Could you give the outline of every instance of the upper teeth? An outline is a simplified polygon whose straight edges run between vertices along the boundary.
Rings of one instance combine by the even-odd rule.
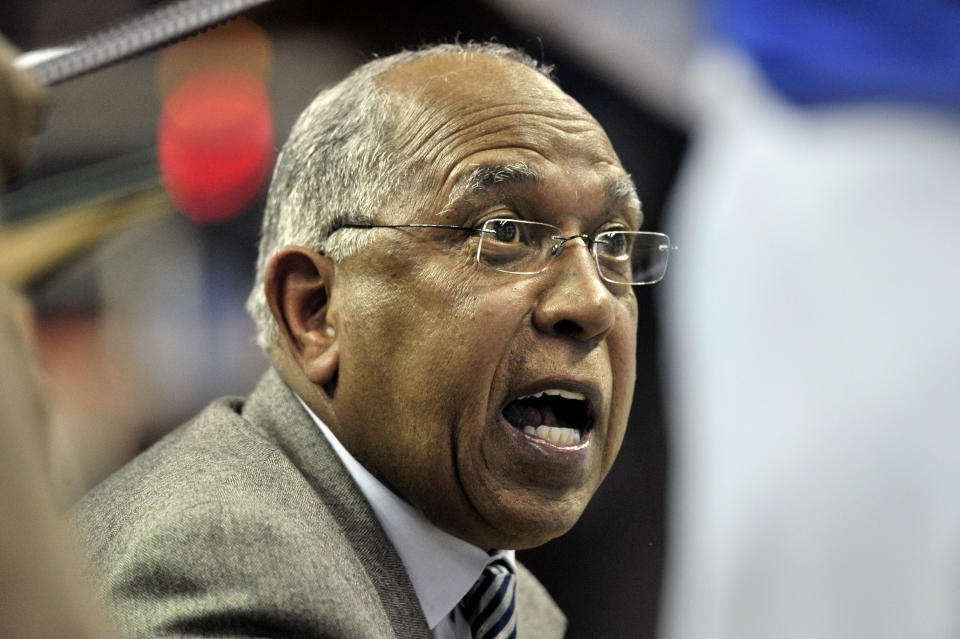
[[[582,401],[586,401],[586,396],[580,393],[559,389],[547,389],[537,393],[520,397],[517,399],[520,400],[531,398],[539,398],[545,395],[552,396],[557,396],[566,399]]]

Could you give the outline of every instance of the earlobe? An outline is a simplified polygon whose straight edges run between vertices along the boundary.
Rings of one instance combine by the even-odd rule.
[[[303,370],[308,379],[315,385],[324,387],[328,394],[332,395],[339,363],[339,344],[335,341],[331,341],[324,346],[307,348],[303,362]]]
[[[335,381],[339,358],[339,353],[331,308],[331,296],[335,265],[326,257],[302,247],[286,247],[276,252],[268,265],[264,283],[266,298],[290,355],[296,360],[306,377],[316,385],[328,387]]]
[[[322,312],[323,326],[318,330],[310,331],[305,337],[301,361],[303,372],[312,383],[323,388],[332,397],[334,393],[339,363],[339,344],[335,328],[332,324],[335,313],[328,302]]]

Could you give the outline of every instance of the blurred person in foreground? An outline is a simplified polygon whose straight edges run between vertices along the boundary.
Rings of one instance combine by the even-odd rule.
[[[960,286],[960,2],[939,0],[907,4],[891,0],[868,3],[709,1],[712,40],[693,66],[689,82],[699,115],[694,144],[671,211],[671,235],[685,252],[667,284],[664,326],[670,350],[674,469],[663,639],[903,639],[944,639],[960,637]]]
[[[299,118],[280,154],[268,196],[255,286],[247,303],[272,366],[249,397],[221,399],[93,490],[78,506],[79,522],[119,624],[129,636],[520,637],[547,639],[563,635],[566,620],[539,583],[515,559],[513,550],[537,546],[564,533],[576,522],[616,457],[625,430],[634,387],[637,304],[631,285],[656,282],[666,269],[667,236],[638,232],[642,216],[635,188],[598,123],[526,55],[499,45],[442,45],[374,60],[319,95]]]
[[[80,639],[108,637],[106,628],[81,574],[75,548],[57,502],[47,454],[51,412],[43,387],[40,370],[32,345],[31,314],[27,300],[0,282],[0,523],[0,626],[6,639]],[[0,36],[0,187],[20,174],[27,160],[31,136],[38,131],[46,95],[28,74],[12,66],[17,51]]]
[[[46,440],[49,429],[50,411],[30,338],[29,305],[20,295],[0,284],[0,522],[0,621],[5,639],[80,639],[109,637],[98,606],[90,595],[91,590],[82,575],[75,542],[63,517],[50,476]],[[4,82],[4,71],[0,62],[0,85]]]
[[[45,92],[28,73],[13,66],[14,61],[19,52],[0,34],[0,185],[16,180],[20,175],[28,160],[32,136],[39,130],[45,105]]]

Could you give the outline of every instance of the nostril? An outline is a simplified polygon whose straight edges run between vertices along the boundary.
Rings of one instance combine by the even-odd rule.
[[[569,337],[578,337],[583,331],[582,327],[574,321],[565,319],[557,322],[553,325],[554,331],[558,334]]]

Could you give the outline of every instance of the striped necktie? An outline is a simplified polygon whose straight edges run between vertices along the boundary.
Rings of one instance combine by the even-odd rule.
[[[503,559],[497,559],[486,566],[481,576],[459,604],[464,615],[470,625],[474,639],[517,639],[516,608],[516,576],[509,564]]]

